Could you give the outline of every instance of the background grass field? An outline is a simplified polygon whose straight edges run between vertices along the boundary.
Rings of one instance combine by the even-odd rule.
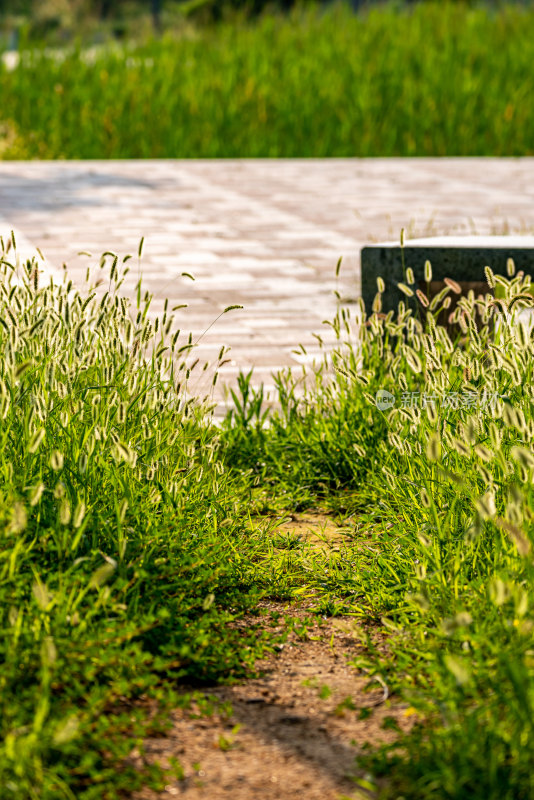
[[[0,154],[5,158],[130,158],[161,157],[184,158],[378,156],[528,155],[534,153],[534,107],[530,101],[534,88],[531,66],[534,56],[534,8],[517,4],[496,8],[432,2],[406,6],[377,6],[356,15],[345,5],[295,10],[289,17],[276,14],[204,27],[187,27],[158,39],[89,49],[36,50],[21,44],[22,58],[16,70],[1,69]]]

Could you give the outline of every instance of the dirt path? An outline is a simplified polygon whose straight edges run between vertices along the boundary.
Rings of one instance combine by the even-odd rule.
[[[204,692],[212,699],[213,714],[207,717],[204,702],[171,712],[172,727],[164,738],[150,739],[145,742],[145,758],[167,765],[169,757],[177,758],[183,768],[183,779],[168,783],[163,794],[146,790],[132,795],[132,800],[162,800],[173,797],[219,800],[331,800],[369,797],[354,783],[354,777],[362,777],[354,759],[366,742],[377,743],[391,739],[396,733],[382,727],[387,717],[393,717],[404,730],[413,723],[413,717],[406,714],[407,707],[388,697],[387,688],[354,669],[349,662],[364,652],[365,646],[352,618],[312,619],[306,607],[268,603],[262,607],[264,624],[274,631],[281,631],[287,617],[291,617],[293,630],[278,651],[257,664],[261,677],[230,686],[216,686]],[[284,523],[308,536],[314,536],[312,523],[317,523],[319,540],[330,535],[335,542],[339,534],[336,527],[319,515],[306,515]],[[258,616],[239,623],[258,625]]]

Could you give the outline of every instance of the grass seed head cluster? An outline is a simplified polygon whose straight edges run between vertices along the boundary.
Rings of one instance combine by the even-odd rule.
[[[487,293],[460,296],[461,286],[448,278],[436,296],[418,287],[408,263],[401,289],[407,297],[395,311],[382,312],[385,280],[377,279],[378,292],[368,316],[361,305],[353,317],[345,307],[331,323],[340,343],[308,377],[307,387],[289,373],[278,376],[280,407],[265,427],[260,397],[244,378],[226,437],[233,461],[249,468],[262,486],[273,483],[277,496],[296,509],[320,502],[358,521],[352,540],[320,561],[304,551],[299,578],[323,598],[318,607],[325,613],[351,613],[376,622],[388,635],[388,650],[375,647],[373,635],[367,636],[368,656],[355,659],[355,665],[375,675],[408,702],[407,713],[424,722],[363,761],[368,775],[386,778],[374,786],[379,797],[434,798],[514,798],[531,796],[533,672],[532,547],[534,532],[534,425],[532,283],[510,260],[504,277],[486,267]],[[289,555],[296,576],[299,550],[293,541]],[[382,409],[377,401],[384,393],[395,401]],[[425,282],[432,283],[432,264],[426,263]]]
[[[229,623],[263,597],[285,601],[307,596],[320,614],[350,614],[367,624],[367,652],[354,663],[409,703],[407,713],[422,721],[391,745],[366,755],[367,784],[384,772],[383,797],[432,798],[530,798],[534,688],[532,581],[534,427],[532,287],[530,278],[509,261],[506,277],[486,268],[487,293],[459,296],[460,286],[448,279],[436,297],[416,283],[408,263],[401,291],[406,295],[396,311],[383,312],[384,279],[368,316],[361,305],[354,316],[344,307],[331,323],[339,343],[316,368],[276,376],[278,408],[267,410],[263,389],[243,374],[233,392],[234,406],[221,426],[213,425],[207,405],[188,396],[194,341],[179,334],[167,306],[158,318],[150,313],[151,297],[138,286],[132,303],[119,292],[130,262],[107,252],[83,289],[47,280],[39,259],[21,262],[13,241],[0,241],[0,604],[3,635],[0,641],[0,784],[12,798],[112,797],[147,782],[161,789],[163,777],[157,770],[135,770],[126,760],[135,745],[160,725],[136,702],[150,697],[161,705],[184,702],[173,689],[179,679],[206,681],[243,675],[273,637],[252,627],[249,633]],[[345,521],[345,540],[329,548],[275,533],[280,513],[319,505],[329,507]],[[373,625],[387,632],[387,648],[374,646]],[[432,283],[432,267],[425,265],[425,282]],[[385,396],[394,399],[383,408],[376,398]]]
[[[156,728],[138,713],[123,715],[121,706],[153,690],[161,701],[179,678],[190,675],[197,681],[244,670],[262,644],[223,625],[249,603],[250,585],[242,580],[249,557],[238,510],[242,505],[226,470],[215,458],[218,437],[205,404],[186,395],[192,345],[187,336],[183,345],[168,309],[158,318],[150,317],[150,296],[137,287],[137,302],[132,304],[119,291],[128,269],[128,257],[120,262],[114,253],[105,254],[84,289],[46,279],[39,258],[21,263],[13,239],[0,241],[0,608],[2,635],[0,642],[0,784],[3,798],[97,797],[97,789],[110,797],[122,787],[131,790],[143,780],[159,781],[157,769],[143,775],[124,763],[137,738]]]
[[[506,278],[486,267],[487,294],[475,296],[472,289],[449,314],[449,297],[462,289],[451,279],[434,299],[418,289],[416,306],[408,307],[409,299],[416,294],[410,268],[406,269],[405,302],[401,302],[397,313],[379,313],[383,283],[379,281],[375,312],[348,333],[333,362],[345,377],[360,385],[371,410],[370,426],[386,424],[386,434],[375,447],[375,464],[363,493],[375,523],[375,554],[361,574],[368,601],[391,634],[388,658],[377,655],[373,665],[431,722],[431,727],[419,727],[369,764],[390,778],[386,796],[432,797],[439,786],[440,797],[512,798],[529,796],[528,762],[533,756],[531,706],[534,696],[532,635],[534,628],[531,592],[533,578],[532,545],[534,530],[534,414],[532,308],[534,304],[530,277],[508,262]],[[378,390],[388,390],[396,399],[394,406],[380,411],[375,402]],[[449,315],[446,327],[435,322],[444,309]],[[431,265],[426,265],[426,280],[431,281]]]

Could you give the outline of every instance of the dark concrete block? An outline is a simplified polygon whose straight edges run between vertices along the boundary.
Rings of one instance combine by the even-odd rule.
[[[371,313],[372,302],[377,292],[377,277],[382,277],[386,287],[383,296],[383,311],[397,308],[399,300],[409,301],[397,287],[398,283],[405,281],[405,269],[411,266],[415,279],[414,289],[419,288],[419,282],[424,280],[424,265],[427,260],[431,262],[433,281],[441,281],[445,278],[450,278],[460,283],[471,283],[484,281],[484,267],[488,264],[495,273],[506,275],[506,265],[509,258],[513,258],[517,271],[522,270],[534,278],[534,236],[444,236],[424,239],[408,240],[401,249],[400,243],[379,243],[364,247],[361,252],[361,293],[365,302],[367,313]]]

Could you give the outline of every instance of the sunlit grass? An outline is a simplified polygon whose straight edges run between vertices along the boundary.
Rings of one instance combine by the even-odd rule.
[[[486,270],[487,294],[461,298],[452,318],[457,336],[435,322],[458,287],[450,281],[434,305],[419,295],[426,317],[401,304],[396,313],[381,314],[382,281],[370,315],[342,312],[331,322],[339,343],[309,375],[304,390],[300,376],[288,372],[277,375],[278,407],[265,412],[263,394],[246,375],[234,386],[234,407],[222,425],[215,425],[208,407],[186,393],[192,343],[175,329],[171,308],[155,319],[149,312],[151,298],[140,287],[131,301],[120,292],[130,261],[107,252],[81,287],[45,280],[38,258],[21,264],[12,242],[0,241],[0,719],[0,784],[5,798],[112,798],[146,783],[162,788],[166,779],[157,768],[137,772],[125,759],[152,731],[165,729],[164,717],[149,712],[188,701],[175,692],[182,682],[199,684],[247,676],[264,650],[274,645],[267,623],[244,630],[231,624],[264,597],[290,603],[306,598],[310,611],[324,615],[349,615],[357,621],[361,655],[354,665],[379,678],[392,699],[403,698],[407,713],[424,721],[394,745],[366,756],[367,789],[385,775],[378,797],[435,798],[530,798],[534,689],[532,577],[534,441],[533,337],[526,311],[532,306],[531,281],[510,262],[506,278]],[[335,544],[277,531],[288,511],[321,507],[340,523]],[[376,405],[378,391],[393,394],[396,404],[383,410]],[[377,632],[387,637],[387,645],[375,650]],[[405,291],[412,292],[412,271],[407,269]]]
[[[332,595],[323,597],[324,608],[333,609],[332,600],[344,598],[352,613],[379,626],[388,636],[387,654],[374,648],[372,635],[368,640],[369,653],[355,663],[384,679],[390,690],[408,702],[407,711],[425,722],[395,744],[364,759],[369,775],[364,785],[387,798],[531,798],[530,766],[534,753],[533,717],[534,687],[532,583],[534,578],[532,551],[534,532],[534,418],[532,309],[531,280],[509,260],[507,277],[496,276],[486,267],[487,294],[462,297],[449,322],[458,327],[446,329],[435,322],[460,287],[451,280],[433,304],[420,293],[417,306],[427,308],[426,322],[403,302],[396,313],[380,314],[383,280],[366,324],[343,311],[335,323],[340,345],[330,358],[338,377],[325,385],[321,371],[313,390],[299,403],[281,405],[270,426],[255,429],[239,404],[229,421],[231,453],[256,473],[258,482],[273,481],[272,496],[306,487],[305,500],[335,496],[334,504],[357,512],[359,540],[323,565],[322,584]],[[392,407],[380,410],[376,397],[387,391],[396,399]],[[281,376],[281,397],[291,395],[294,378]],[[413,277],[408,267],[405,294],[412,294]],[[338,483],[324,480],[330,468]],[[386,779],[380,792],[378,776]]]
[[[257,593],[247,574],[261,534],[251,543],[245,529],[246,510],[238,486],[216,457],[219,436],[206,406],[186,395],[190,338],[178,335],[170,308],[156,319],[149,317],[150,296],[139,287],[133,304],[119,293],[129,263],[112,253],[105,254],[84,288],[44,281],[39,259],[21,263],[12,241],[0,242],[0,616],[0,782],[2,798],[115,797],[118,789],[134,789],[142,777],[121,762],[153,725],[141,711],[124,714],[123,707],[148,694],[160,702],[173,696],[173,687],[184,677],[198,682],[243,673],[263,647],[261,637],[238,634],[226,624],[255,602]],[[157,769],[142,779],[159,780]]]

